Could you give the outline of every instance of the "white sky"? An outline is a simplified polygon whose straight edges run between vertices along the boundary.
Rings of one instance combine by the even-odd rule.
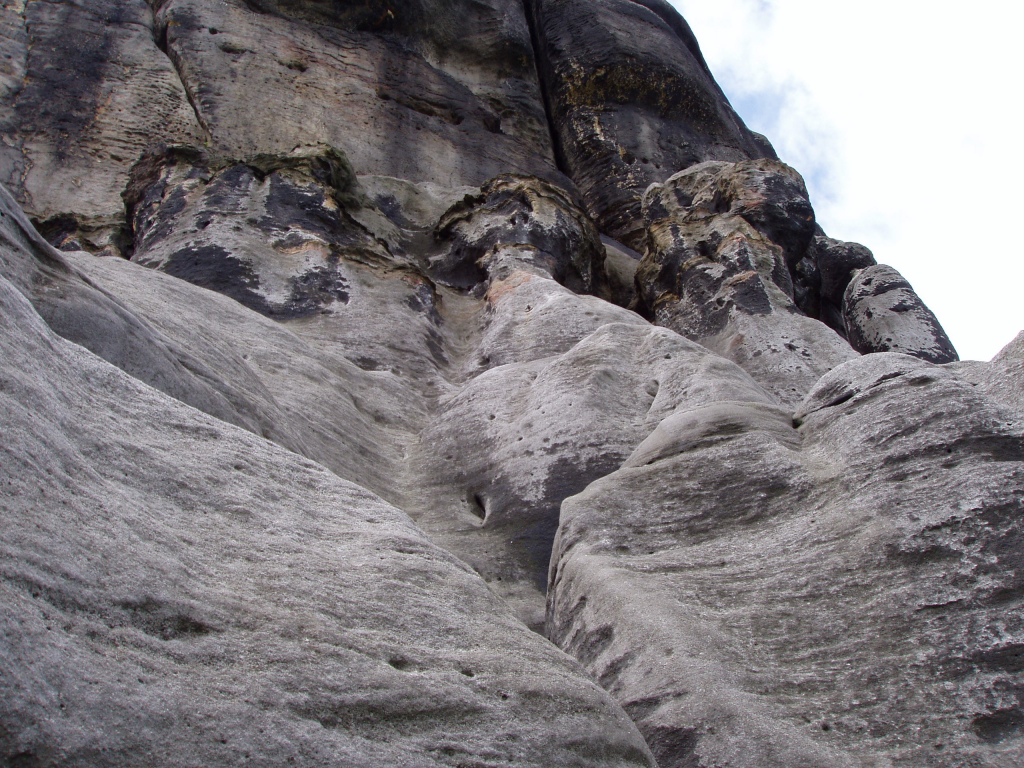
[[[1024,93],[1024,4],[1018,0],[976,0],[972,3],[931,0],[671,0],[691,25],[713,72],[743,120],[770,139],[781,157],[805,176],[819,222],[831,237],[865,243],[880,261],[900,270],[938,317],[963,359],[989,359],[1024,328],[1024,199],[1024,144],[1021,127]]]

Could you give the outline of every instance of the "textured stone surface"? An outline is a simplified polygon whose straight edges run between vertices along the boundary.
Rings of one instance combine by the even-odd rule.
[[[565,503],[552,567],[548,632],[562,647],[575,654],[633,715],[663,767],[688,765],[827,766],[1016,765],[1024,756],[1020,711],[1022,627],[1019,617],[1024,571],[1020,555],[1024,424],[954,373],[902,354],[882,354],[856,359],[827,374],[810,394],[793,421],[789,413],[762,401],[682,409],[662,423],[621,468]]]
[[[1024,413],[1024,331],[999,352],[991,362],[966,361],[948,366],[959,372],[986,395],[1008,407],[1015,409],[1019,413]]]
[[[79,253],[65,255],[70,263],[103,290],[120,295],[129,311],[145,318],[163,337],[188,348],[199,366],[216,374],[213,380],[225,396],[253,415],[252,423],[242,423],[251,431],[326,466],[342,478],[358,481],[360,485],[394,502],[399,502],[403,444],[426,422],[426,408],[418,391],[391,370],[365,370],[345,357],[346,347],[319,348],[315,338],[303,338],[300,328],[290,328],[262,316],[225,297],[162,273],[121,260],[100,259]]]
[[[602,234],[601,239],[604,246],[604,259],[597,283],[598,295],[606,300],[621,306],[632,307],[638,302],[635,281],[636,273],[642,258],[641,254]]]
[[[247,403],[232,398],[230,392],[219,384],[219,376],[188,348],[188,339],[173,340],[133,313],[117,298],[91,283],[68,265],[61,255],[41,237],[7,191],[0,185],[0,274],[23,292],[56,333],[86,348],[135,377],[182,401],[224,420],[260,432],[260,417],[251,411]]]
[[[814,218],[801,177],[792,169],[773,159],[735,163],[707,162],[676,174],[663,184],[652,185],[644,195],[644,215],[648,239],[645,258],[636,272],[640,298],[656,322],[674,330],[739,363],[784,404],[798,403],[818,378],[833,367],[855,356],[848,343],[823,323],[805,316],[795,305],[792,269],[804,258],[814,233]]]
[[[528,0],[533,14],[541,76],[547,92],[553,131],[563,166],[584,195],[588,208],[601,231],[640,251],[644,236],[639,202],[646,187],[696,163],[709,160],[738,160],[775,154],[765,140],[748,131],[712,78],[691,30],[675,9],[663,0]]]
[[[522,286],[492,285],[494,315],[538,314],[520,325],[521,338],[535,336],[550,339],[546,352],[556,351],[557,335],[550,330],[576,318],[598,327],[592,333],[578,333],[578,343],[562,329],[562,353],[534,359],[527,355],[481,373],[447,398],[412,452],[413,467],[419,471],[421,499],[411,500],[410,513],[435,539],[468,562],[511,602],[526,623],[539,628],[543,623],[543,595],[549,557],[561,501],[594,480],[615,470],[643,438],[682,401],[708,401],[767,396],[740,369],[665,329],[655,328],[637,318],[623,324],[601,314],[598,300],[572,302],[562,295],[563,290],[547,281],[520,273],[511,280],[527,281]]]
[[[877,264],[872,253],[863,245],[836,240],[816,234],[805,258],[797,265],[795,282],[799,282],[804,267],[813,275],[806,286],[803,302],[798,295],[797,303],[809,316],[818,318],[845,337],[847,332],[843,318],[843,298],[847,287],[855,272]]]
[[[1024,356],[1019,338],[990,363],[956,361],[940,326],[906,283],[861,245],[830,239],[816,223],[802,179],[738,120],[710,75],[686,22],[660,0],[217,0],[14,0],[0,6],[0,181],[10,182],[43,232],[0,190],[0,764],[23,765],[617,766],[707,767],[1014,768],[1024,762],[1021,506],[1024,495]]]
[[[5,437],[0,453],[4,479],[1,542],[0,753],[10,765],[236,765],[245,762],[309,765],[551,765],[651,765],[646,748],[628,719],[574,664],[512,618],[467,567],[427,541],[403,513],[322,467],[172,400],[53,334],[10,282],[0,279],[0,336],[5,364],[0,379]]]
[[[499,173],[520,172],[561,180],[555,166],[524,11],[516,0],[493,0],[487,3],[458,0],[414,0],[385,4],[371,0],[342,4],[325,2],[168,0],[157,15],[171,54],[216,150],[236,158],[262,153],[286,154],[297,146],[327,144],[343,150],[358,173],[400,177],[415,182],[429,181],[447,186],[476,185]],[[253,119],[253,115],[273,115],[273,119]]]
[[[194,142],[202,139],[203,133],[172,64],[156,45],[153,12],[145,0],[81,0],[62,2],[47,0],[17,0],[5,3],[0,13],[0,50],[4,53],[0,83],[0,182],[8,186],[33,218],[49,220],[46,233],[55,239],[74,238],[93,249],[123,246],[118,232],[124,220],[121,197],[130,168],[145,147],[156,140]]]
[[[935,363],[947,363],[960,359],[936,317],[924,304],[900,273],[888,265],[873,265],[856,274],[847,286],[843,301],[843,318],[851,345],[862,353],[892,351],[910,354]]]

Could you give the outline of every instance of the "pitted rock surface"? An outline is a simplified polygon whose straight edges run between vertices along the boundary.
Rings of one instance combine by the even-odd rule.
[[[0,765],[116,767],[273,764],[471,768],[546,766],[1008,768],[1024,763],[1021,505],[1024,494],[1024,356],[1019,338],[991,362],[959,362],[939,323],[904,280],[860,245],[831,239],[816,223],[802,178],[741,122],[716,84],[685,21],[662,0],[216,0],[12,0],[0,6],[0,184],[0,233]]]
[[[675,9],[663,0],[528,0],[532,11],[541,78],[546,90],[557,150],[566,170],[581,191],[591,213],[601,231],[640,251],[644,235],[639,202],[646,187],[690,166],[708,160],[736,161],[775,154],[765,139],[747,130],[712,78],[691,30]]]
[[[432,2],[415,0],[387,4],[368,0],[351,4],[229,0],[213,3],[202,0],[168,0],[156,15],[167,46],[215,149],[234,158],[263,153],[285,154],[297,146],[325,144],[342,149],[358,173],[391,176],[452,186],[476,185],[503,172],[521,172],[558,180],[539,86],[523,6],[514,0]],[[253,113],[273,115],[272,119],[252,120]]]
[[[898,271],[886,265],[873,265],[857,273],[847,286],[843,301],[843,318],[850,341],[854,348],[863,353],[889,351],[910,354],[935,363],[948,363],[960,359],[936,317],[923,303],[909,284]]]
[[[190,143],[202,141],[205,133],[189,102],[189,97],[168,57],[159,49],[153,13],[146,0],[91,0],[84,2],[14,0],[1,9],[0,45],[5,54],[0,117],[0,179],[35,218],[48,221],[48,236],[72,241],[70,247],[106,248],[117,254],[123,245],[124,208],[120,199],[134,161],[153,140]]]
[[[654,765],[629,719],[565,657],[513,619],[467,567],[429,542],[402,512],[322,467],[173,400],[54,335],[10,282],[0,279],[0,313],[5,366],[0,387],[5,417],[3,546],[0,554],[3,645],[0,654],[0,748],[10,764],[109,765],[234,765],[249,761],[303,765],[444,765],[481,756],[490,765]]]
[[[764,400],[681,409],[664,421],[618,470],[564,503],[551,574],[547,633],[586,665],[633,715],[662,766],[734,764],[761,766],[1012,765],[1022,758],[1020,709],[1022,628],[1018,617],[1024,567],[1020,557],[1024,423],[955,373],[911,357],[889,353],[855,359],[825,375],[793,417]]]
[[[668,327],[739,363],[782,403],[795,406],[823,373],[857,355],[847,342],[826,325],[803,314],[794,302],[793,270],[804,259],[814,233],[814,217],[802,179],[792,169],[773,159],[734,163],[709,162],[696,165],[647,190],[644,197],[644,217],[647,228],[647,249],[636,275],[641,300],[658,324]]]

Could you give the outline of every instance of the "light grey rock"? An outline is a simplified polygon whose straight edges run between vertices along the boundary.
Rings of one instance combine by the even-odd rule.
[[[845,340],[824,324],[803,314],[795,304],[791,271],[803,257],[814,233],[814,219],[801,178],[791,168],[771,159],[736,163],[709,162],[696,165],[648,188],[643,200],[648,244],[636,277],[640,299],[656,323],[672,329],[741,365],[782,403],[795,406],[823,373],[857,355]]]
[[[977,361],[966,361],[949,364],[950,368],[954,369],[987,396],[1024,415],[1024,332],[1022,332],[1001,350],[989,363]]]
[[[925,358],[946,338],[910,288],[877,265],[866,247],[829,239],[816,224],[802,179],[738,120],[712,78],[687,25],[663,0],[355,0],[13,0],[0,7],[0,176],[27,202],[45,240],[4,191],[0,199],[0,763],[16,765],[139,765],[634,766],[661,766],[1017,768],[1024,760],[1021,508],[1024,455],[1021,343],[987,363],[945,363],[877,351],[879,338]],[[544,629],[586,672],[536,633]]]
[[[924,304],[910,285],[897,270],[886,265],[873,265],[856,274],[847,286],[843,301],[843,318],[851,345],[862,353],[890,351],[905,353],[936,363],[946,363],[959,360],[956,351],[936,317]]]
[[[611,365],[620,373],[594,379],[602,388],[589,407],[567,413],[565,422],[545,419],[543,401],[589,385],[602,348],[613,357],[642,342],[654,329],[635,313],[568,290],[554,276],[583,288],[591,282],[600,241],[582,212],[560,189],[535,179],[502,176],[443,209],[452,194],[372,179],[369,193],[352,186],[344,197],[318,177],[336,176],[316,153],[281,179],[271,173],[261,182],[252,163],[232,163],[219,171],[185,151],[185,162],[165,163],[166,155],[138,177],[132,197],[138,247],[135,260],[159,267],[148,271],[120,261],[75,256],[80,268],[110,292],[125,295],[132,310],[152,319],[162,333],[193,350],[239,401],[249,403],[267,425],[262,434],[379,493],[410,513],[438,541],[474,565],[530,626],[542,626],[547,557],[561,499],[614,468],[657,423],[658,408],[641,420],[659,387],[653,363],[625,359]],[[564,373],[551,385],[541,382],[504,403],[518,435],[531,436],[520,448],[539,453],[530,477],[484,491],[494,472],[517,473],[523,460],[513,449],[490,458],[476,454],[471,423],[492,415],[477,412],[516,393],[516,380],[558,362],[572,370],[571,349],[610,326],[621,327],[614,343],[594,341],[577,377]],[[261,277],[268,272],[280,283],[308,284],[309,259],[289,259],[267,232],[303,244],[345,281],[346,299],[317,306],[272,304]],[[396,256],[350,221],[350,214],[375,210],[387,190],[405,190],[383,207],[394,226]],[[470,485],[489,497],[505,494],[507,511],[481,524]],[[190,273],[180,275],[227,294],[219,297],[164,274],[182,251],[189,255]],[[539,449],[562,429],[593,445],[581,453],[563,436],[553,456]],[[405,257],[401,251],[427,234],[436,257]],[[669,332],[656,331],[695,359],[707,352]],[[230,259],[204,259],[205,243],[230,251]],[[423,277],[425,270],[447,283],[472,288],[465,294]],[[348,231],[362,238],[354,250],[339,239]],[[366,241],[379,250],[375,262],[358,249]],[[240,270],[232,262],[244,264],[254,279],[235,281]],[[606,406],[623,412],[603,426]],[[458,462],[440,460],[455,450]],[[323,223],[350,222],[347,229]]]
[[[638,320],[626,323],[591,318],[599,327],[569,346],[566,331],[554,335],[550,330],[587,307],[558,301],[558,316],[543,317],[542,313],[565,289],[547,280],[522,274],[525,283],[506,293],[493,292],[493,314],[517,313],[522,306],[524,287],[531,286],[527,295],[541,317],[525,322],[521,334],[562,340],[567,349],[547,357],[507,362],[477,375],[440,403],[440,408],[411,451],[411,466],[417,477],[419,494],[407,509],[433,539],[472,565],[530,626],[543,625],[544,585],[561,501],[595,479],[614,471],[640,442],[681,403],[768,397],[741,369],[673,333]],[[536,294],[547,290],[549,301],[539,301]],[[532,343],[525,348],[535,351],[540,345]],[[554,352],[551,342],[544,351]]]
[[[115,253],[124,245],[119,231],[124,224],[124,210],[120,195],[126,186],[131,166],[146,146],[157,141],[194,143],[203,141],[203,132],[170,60],[157,48],[153,12],[145,0],[100,0],[57,2],[19,1],[5,3],[0,13],[0,49],[4,53],[0,83],[0,181],[12,191],[32,217],[45,222],[44,231],[50,238]]]
[[[42,238],[7,191],[0,184],[0,274],[21,290],[56,333],[86,348],[135,377],[182,401],[216,417],[259,433],[269,426],[245,399],[233,398],[230,388],[222,386],[219,376],[188,349],[187,339],[175,341],[167,337],[145,320],[134,314],[117,298],[89,281],[68,264],[64,257]]]
[[[4,362],[0,383],[4,427],[0,563],[3,643],[0,647],[0,754],[6,764],[85,766],[265,764],[439,766],[465,762],[492,765],[654,765],[630,720],[573,663],[513,619],[464,565],[432,544],[395,508],[322,467],[167,397],[54,334],[11,283],[0,277],[0,338]]]
[[[640,446],[622,467],[564,503],[552,562],[547,632],[560,646],[577,656],[634,717],[663,768],[688,765],[827,766],[1012,766],[1024,757],[1024,720],[1020,714],[1022,630],[1021,494],[1024,487],[1024,423],[954,372],[914,358],[890,353],[856,358],[824,376],[793,417],[762,399],[677,410]]]
[[[404,444],[425,424],[428,411],[417,390],[395,371],[365,370],[344,356],[348,348],[337,345],[317,346],[316,339],[300,336],[301,329],[275,322],[226,297],[165,274],[121,259],[104,259],[73,252],[65,258],[92,283],[119,297],[131,312],[146,319],[163,336],[188,349],[206,370],[215,371],[217,384],[233,402],[240,402],[259,417],[254,432],[324,465],[340,477],[354,481],[394,503],[400,503]]]

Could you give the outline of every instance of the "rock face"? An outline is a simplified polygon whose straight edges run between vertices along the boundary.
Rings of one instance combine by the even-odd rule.
[[[894,269],[885,265],[873,265],[857,273],[846,289],[843,301],[843,317],[851,345],[862,353],[893,351],[903,352],[937,363],[947,363],[960,359],[934,314],[924,305],[906,280]]]
[[[646,187],[696,163],[709,160],[735,161],[775,154],[766,139],[750,132],[737,117],[711,75],[689,26],[665,0],[530,0],[542,81],[546,91],[557,150],[568,172],[579,187],[600,230],[639,251],[645,238],[639,202]]]
[[[0,529],[0,764],[38,766],[246,765],[541,766],[1008,768],[1024,763],[1022,501],[1024,497],[1024,355],[1016,341],[990,363],[960,362],[937,320],[900,276],[860,245],[831,239],[816,223],[803,180],[732,112],[685,22],[666,3],[643,0],[423,0],[336,2],[316,0],[17,0],[0,9],[0,207]]]
[[[22,295],[5,279],[0,284],[4,372],[3,634],[0,718],[5,763],[37,765],[235,765],[247,762],[311,765],[446,765],[480,756],[491,765],[651,765],[646,748],[626,716],[564,656],[512,618],[467,567],[435,546],[399,510],[312,462],[174,401],[52,333]]]
[[[1024,427],[1018,416],[986,398],[958,375],[915,358],[889,353],[854,359],[824,376],[795,414],[763,400],[679,409],[634,451],[623,467],[564,503],[549,596],[549,636],[580,659],[636,720],[661,765],[1010,765],[1020,760],[1019,654],[1022,640],[1017,612],[1022,576],[1019,564],[1021,489]]]
[[[465,0],[403,0],[397,3],[365,2],[350,4],[288,0],[170,0],[158,4],[157,20],[169,56],[178,69],[213,147],[233,156],[288,152],[296,146],[328,144],[343,150],[359,173],[402,177],[414,182],[429,181],[449,186],[480,183],[502,172],[526,172],[557,179],[524,9],[516,0],[482,3]],[[273,115],[273,119],[252,121],[252,112]]]
[[[204,131],[189,103],[189,96],[170,61],[158,47],[153,12],[145,0],[90,0],[86,2],[48,2],[36,0],[14,0],[0,10],[3,20],[4,79],[0,101],[0,178],[42,223],[45,231],[57,240],[81,238],[74,247],[119,249],[123,245],[120,230],[125,215],[121,199],[132,164],[154,139],[192,143],[202,140]]]
[[[644,219],[648,235],[647,254],[636,274],[642,300],[657,323],[670,328],[739,363],[782,402],[794,406],[822,374],[855,356],[854,350],[828,326],[804,315],[794,303],[794,270],[806,258],[814,231],[814,217],[802,179],[791,168],[773,159],[734,163],[700,163],[647,190],[644,199]]]

